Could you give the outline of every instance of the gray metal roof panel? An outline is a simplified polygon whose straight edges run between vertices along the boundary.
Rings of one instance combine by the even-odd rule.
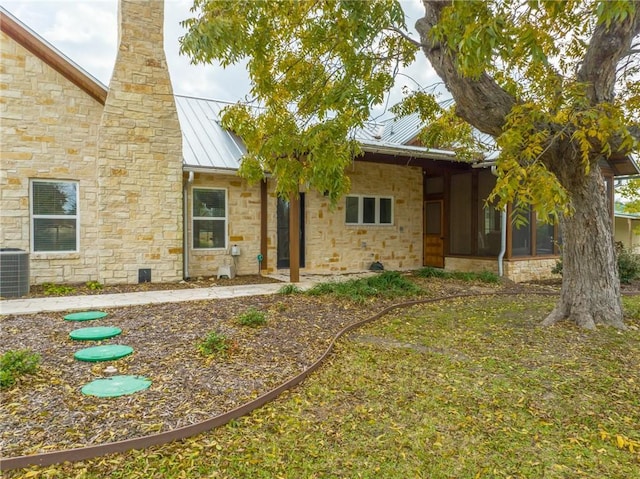
[[[232,103],[214,100],[176,95],[175,100],[183,138],[183,166],[188,169],[212,169],[237,170],[246,151],[244,144],[239,137],[221,127],[219,122],[222,109]],[[431,149],[418,146],[412,146],[401,143],[403,139],[412,140],[419,130],[419,119],[416,114],[408,117],[393,119],[380,123],[370,123],[354,132],[354,136],[362,144],[364,151],[375,152],[384,151],[398,156],[432,158],[455,161],[455,154],[447,150]]]
[[[229,103],[212,100],[176,95],[175,100],[183,138],[183,163],[185,167],[232,169],[238,169],[241,159],[246,153],[246,149],[242,141],[235,135],[222,128],[219,122],[222,109]]]
[[[401,117],[395,117],[390,119],[385,122],[382,134],[382,141],[398,144],[406,144],[414,140],[421,130],[422,125],[418,113],[414,113],[409,115]]]

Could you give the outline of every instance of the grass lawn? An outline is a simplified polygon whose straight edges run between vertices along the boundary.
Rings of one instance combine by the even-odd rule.
[[[335,352],[325,366],[296,389],[256,412],[217,430],[177,443],[78,463],[8,472],[6,477],[153,478],[432,478],[640,478],[640,298],[624,298],[630,330],[601,329],[595,332],[580,331],[565,323],[545,330],[537,325],[552,307],[554,299],[540,296],[492,296],[445,301],[393,313],[341,340]]]

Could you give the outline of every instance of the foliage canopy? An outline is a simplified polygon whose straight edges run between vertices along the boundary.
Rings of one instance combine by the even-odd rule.
[[[631,49],[611,71],[602,64],[604,81],[595,83],[588,70],[590,63],[599,59],[589,48],[604,25],[616,36],[615,26],[635,19],[636,2],[572,0],[560,1],[516,0],[425,2],[425,6],[440,10],[438,22],[429,32],[429,46],[408,36],[401,2],[394,0],[348,1],[329,0],[220,2],[208,0],[194,0],[194,17],[183,22],[188,30],[180,48],[196,62],[220,61],[223,66],[246,60],[252,85],[253,107],[239,103],[225,112],[223,124],[244,138],[249,154],[242,164],[241,175],[256,182],[268,171],[277,179],[277,192],[286,197],[304,184],[330,195],[333,202],[351,186],[343,171],[360,151],[352,133],[367,122],[371,106],[382,102],[400,68],[412,62],[419,47],[448,46],[459,74],[482,83],[489,77],[501,95],[495,106],[458,102],[443,107],[432,90],[407,91],[407,99],[393,110],[400,115],[418,111],[427,126],[420,137],[425,145],[458,150],[462,158],[471,159],[482,143],[469,124],[495,138],[500,154],[497,162],[500,178],[494,194],[501,206],[511,201],[534,206],[540,218],[553,218],[570,210],[570,186],[555,172],[555,145],[570,144],[577,152],[585,174],[602,158],[626,154],[639,148],[629,126],[638,123],[640,103],[637,52]],[[486,118],[468,112],[474,108],[486,108]]]
[[[343,171],[361,150],[353,137],[354,128],[363,126],[368,119],[371,106],[381,102],[393,83],[394,75],[398,68],[412,62],[416,53],[416,47],[396,32],[405,28],[403,9],[395,0],[361,1],[260,1],[224,2],[196,0],[193,7],[198,16],[183,22],[189,31],[182,39],[182,51],[188,53],[195,62],[220,61],[223,66],[248,59],[247,68],[252,83],[253,107],[238,103],[223,114],[223,125],[238,134],[246,144],[248,153],[241,166],[241,175],[256,182],[268,171],[277,179],[277,192],[284,197],[298,192],[300,185],[307,185],[321,192],[328,192],[332,202],[349,190],[350,184]]]

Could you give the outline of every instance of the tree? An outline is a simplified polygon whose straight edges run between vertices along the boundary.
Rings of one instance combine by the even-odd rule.
[[[416,22],[419,40],[407,35],[401,3],[395,0],[348,1],[328,0],[223,2],[194,0],[195,17],[184,22],[188,29],[180,47],[196,62],[221,61],[224,66],[247,58],[253,96],[262,109],[258,112],[240,104],[226,112],[222,122],[245,140],[249,153],[240,170],[248,179],[260,179],[267,170],[276,177],[280,194],[296,193],[301,182],[328,193],[334,201],[349,189],[343,169],[359,151],[351,132],[366,122],[372,105],[380,103],[393,83],[398,68],[411,62],[417,51],[422,50],[456,102],[451,108],[441,108],[433,94],[412,91],[396,112],[418,111],[428,126],[422,136],[427,145],[451,146],[467,153],[474,142],[469,125],[494,137],[501,151],[497,161],[499,177],[494,194],[502,206],[511,201],[520,207],[533,206],[539,217],[560,221],[563,233],[563,282],[560,301],[544,323],[548,325],[567,318],[588,329],[600,323],[624,327],[606,189],[601,170],[603,160],[621,158],[638,149],[638,50],[634,42],[640,31],[638,1],[583,1],[505,0],[478,1],[424,0],[425,16]]]

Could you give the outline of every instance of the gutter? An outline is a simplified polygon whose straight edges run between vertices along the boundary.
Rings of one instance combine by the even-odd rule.
[[[224,168],[192,166],[184,165],[182,170],[191,174],[194,173],[216,174],[223,175],[228,175],[237,176],[238,168]]]
[[[500,251],[498,255],[498,273],[500,277],[504,277],[504,256],[506,252],[507,238],[506,239],[507,227],[507,219],[506,206],[501,211],[501,246]],[[497,168],[495,162],[489,162],[484,165],[473,166],[477,168],[484,167],[490,167],[493,175],[497,177]]]
[[[432,159],[433,160],[460,161],[455,152],[446,150],[431,149],[427,148],[407,145],[399,145],[394,143],[380,142],[371,142],[363,140],[357,140],[364,152],[386,154],[404,157]]]
[[[188,234],[189,228],[188,211],[188,190],[194,179],[194,171],[190,171],[186,182],[184,182],[183,191],[183,279],[187,280],[190,278],[189,269],[189,239]]]

